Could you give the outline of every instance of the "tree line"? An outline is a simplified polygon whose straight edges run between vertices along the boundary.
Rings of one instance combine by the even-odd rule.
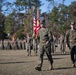
[[[28,34],[28,32],[32,34],[33,32],[33,19],[34,15],[36,15],[37,8],[38,10],[39,8],[41,12],[40,6],[41,7],[43,5],[44,5],[41,0],[16,0],[12,2],[5,0],[0,0],[0,39],[7,38],[11,38],[14,34],[16,38],[24,38],[26,34],[27,32]],[[71,21],[75,21],[76,19],[76,1],[74,1],[68,6],[67,7],[64,3],[64,0],[63,1],[63,3],[57,5],[55,4],[55,0],[45,0],[49,2],[49,8],[51,5],[53,5],[53,7],[52,11],[46,12],[41,13],[40,15],[41,19],[45,20],[45,22],[48,28],[52,31],[54,35],[58,37],[61,34],[65,34],[66,30],[68,30],[70,27],[70,23]],[[48,11],[49,9],[48,7]]]

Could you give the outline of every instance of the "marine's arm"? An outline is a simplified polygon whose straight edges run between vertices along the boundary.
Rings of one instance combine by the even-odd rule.
[[[49,31],[48,36],[49,36],[49,40],[47,41],[52,42],[53,42],[53,35],[51,31]]]
[[[47,42],[46,43],[46,44],[50,42],[53,42],[53,36],[51,31],[48,31],[48,36],[49,38]]]
[[[69,35],[70,37],[69,32],[71,31],[67,31],[66,33],[65,40],[66,43],[69,48],[70,49],[71,49],[69,41]]]

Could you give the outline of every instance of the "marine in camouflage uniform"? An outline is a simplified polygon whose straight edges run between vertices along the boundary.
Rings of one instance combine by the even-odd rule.
[[[43,58],[45,52],[48,58],[49,63],[50,61],[50,70],[53,69],[53,61],[51,53],[51,45],[52,37],[52,33],[50,31],[49,32],[47,28],[45,28],[43,24],[40,25],[42,26],[41,29],[39,31],[39,35],[40,41],[38,49],[39,47],[39,61],[38,66],[35,67],[36,70],[41,71],[42,66],[43,62]]]
[[[27,56],[31,56],[31,38],[29,33],[28,32],[26,40],[26,44]]]
[[[65,42],[64,39],[65,41],[65,36],[63,35],[61,35],[60,38],[60,50],[62,54],[65,53]]]
[[[71,22],[71,29],[67,31],[66,36],[66,41],[68,46],[71,51],[70,50],[71,58],[73,65],[71,66],[75,67],[75,61],[76,49],[76,29],[75,25],[76,27],[75,22]]]
[[[35,34],[34,32],[32,37],[33,41],[33,45],[34,55],[37,55],[37,39],[35,35]]]

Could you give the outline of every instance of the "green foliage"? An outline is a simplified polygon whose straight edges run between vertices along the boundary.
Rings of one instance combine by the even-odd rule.
[[[4,39],[5,38],[4,31],[4,27],[5,17],[0,11],[0,39]]]
[[[11,35],[12,31],[12,28],[14,24],[14,20],[12,16],[10,16],[10,15],[6,17],[5,24],[5,31],[8,35],[9,32]]]
[[[59,25],[59,30],[60,34],[65,34],[66,32],[69,28],[69,26],[67,25],[61,25],[63,26]]]
[[[70,5],[68,6],[61,4],[57,7],[54,6],[53,10],[50,12],[49,11],[48,17],[49,15],[49,19],[50,23],[49,21],[50,25],[51,26],[49,26],[52,31],[52,32],[57,34],[58,33],[63,34],[71,27],[69,26],[71,21],[76,21],[76,16],[73,16],[76,14],[73,15],[73,10],[75,14],[75,12],[76,8],[74,7],[76,7],[75,3],[76,3],[76,1]]]
[[[59,11],[58,13],[58,8],[56,7],[55,6],[50,14],[50,17],[49,17],[52,22],[55,23],[53,22],[58,22],[58,15]]]
[[[41,1],[39,0],[16,0],[15,3],[16,8],[17,6],[17,10],[22,11],[26,10],[27,12],[27,9],[31,9],[32,7],[36,7],[36,8],[41,6]]]
[[[16,36],[15,37],[19,39],[22,39],[26,36],[22,33],[23,31],[21,28],[20,30],[16,32]]]
[[[36,14],[37,10],[37,8],[39,8],[42,4],[41,5],[42,1],[40,0],[14,0],[16,1],[12,3],[8,2],[10,1],[0,0],[1,4],[0,2],[0,12],[7,12],[11,13],[9,15],[5,16],[1,13],[0,14],[0,31],[3,32],[8,33],[6,34],[11,33],[9,34],[14,33],[16,33],[16,37],[21,38],[24,36],[22,29],[24,29],[25,32],[28,33],[26,32],[32,33],[33,31],[33,15]],[[52,11],[46,14],[43,14],[45,21],[49,28],[53,33],[58,34],[56,33],[64,34],[66,31],[67,29],[68,31],[70,23],[73,19],[73,21],[76,21],[76,1],[72,2],[69,6],[64,5],[64,2],[63,4],[59,4],[57,7],[54,2],[56,1],[54,0],[46,0],[48,1],[52,4],[54,5]],[[5,3],[8,10],[4,11],[2,11],[2,8],[5,1],[7,3]],[[11,8],[11,12],[10,10]]]

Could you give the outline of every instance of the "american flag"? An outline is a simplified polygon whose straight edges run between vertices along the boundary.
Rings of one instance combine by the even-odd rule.
[[[34,32],[36,32],[36,25],[37,27],[36,17],[34,17],[33,24],[34,27],[33,28]]]
[[[40,20],[38,18],[37,22],[36,31],[36,36],[38,36],[38,33],[41,27],[40,24]]]
[[[41,27],[40,24],[40,13],[38,9],[37,12],[37,20],[35,16],[34,18],[34,23],[33,21],[34,25],[33,23],[34,27],[33,28],[35,29],[33,29],[37,38],[38,34],[38,32]]]
[[[38,33],[41,27],[40,24],[40,11],[41,10],[37,9],[37,21],[36,32],[36,36],[38,36]]]

